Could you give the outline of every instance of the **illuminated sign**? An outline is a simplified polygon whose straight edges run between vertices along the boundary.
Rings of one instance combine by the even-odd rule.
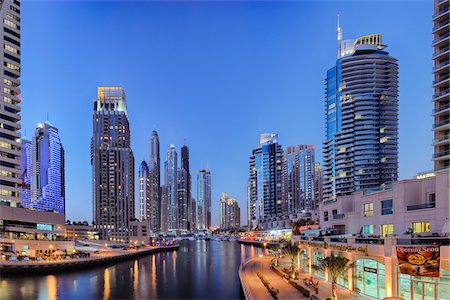
[[[53,225],[47,224],[42,224],[38,223],[37,225],[37,229],[40,230],[53,230],[53,228],[54,230]]]

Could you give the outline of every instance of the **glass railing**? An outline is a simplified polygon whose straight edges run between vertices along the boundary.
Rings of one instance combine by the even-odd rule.
[[[445,156],[450,155],[450,150],[445,150],[447,151],[440,152],[433,154],[433,158],[437,158]]]
[[[432,43],[434,44],[439,42],[449,37],[450,35],[450,33],[447,33],[443,35],[434,40],[433,41]]]
[[[442,96],[446,95],[450,93],[450,89],[446,89],[448,90],[445,90],[433,96],[433,98],[438,98]]]
[[[442,22],[433,27],[433,31],[438,29],[450,23],[450,20],[448,20],[443,22]]]
[[[439,112],[447,109],[450,108],[450,103],[448,104],[447,104],[438,108],[433,110],[433,113]]]
[[[450,74],[448,74],[442,77],[437,80],[433,81],[433,84],[436,84],[444,81],[449,79],[450,78]]]
[[[450,7],[447,7],[439,11],[438,12],[436,15],[433,15],[433,18],[435,18],[449,11],[450,9]]]
[[[335,219],[341,219],[345,218],[345,214],[335,214],[333,215],[333,219],[337,220]]]
[[[450,135],[446,135],[444,136],[439,138],[433,139],[433,143],[438,143],[442,141],[448,140],[450,139]]]
[[[409,211],[413,210],[426,209],[431,208],[435,208],[435,203],[422,203],[424,204],[412,205],[407,206],[407,210]]]
[[[445,61],[447,62],[441,63],[439,64],[434,67],[433,66],[433,70],[435,70],[440,69],[440,68],[450,64],[450,61]]]

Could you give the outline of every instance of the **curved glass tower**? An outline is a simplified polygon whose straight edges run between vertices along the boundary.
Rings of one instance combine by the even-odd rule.
[[[327,71],[325,104],[326,124],[326,136],[324,144],[324,167],[323,196],[324,200],[333,200],[338,196],[347,195],[357,190],[370,189],[385,185],[397,180],[398,172],[398,69],[397,60],[389,55],[382,43],[382,34],[374,34],[361,37],[353,41],[342,41],[342,31],[338,26],[338,58],[335,66]]]

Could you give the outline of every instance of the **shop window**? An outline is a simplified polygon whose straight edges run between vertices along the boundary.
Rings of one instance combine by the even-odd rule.
[[[382,215],[388,215],[393,213],[393,203],[392,199],[388,199],[390,200],[384,200],[381,202],[382,206]]]
[[[366,234],[374,234],[374,225],[364,225],[363,228],[363,233]]]
[[[361,294],[378,299],[383,299],[386,293],[385,290],[385,267],[383,264],[371,259],[358,259],[356,263],[355,272],[356,279],[355,282],[356,287],[360,289]]]
[[[421,222],[412,222],[412,228],[414,229],[414,233],[418,233],[429,232],[430,230],[430,222],[428,221],[425,221]]]
[[[381,231],[382,237],[386,237],[388,235],[393,235],[394,233],[394,225],[392,224],[382,224],[381,227]]]
[[[373,203],[368,203],[364,204],[364,216],[367,217],[373,216]]]

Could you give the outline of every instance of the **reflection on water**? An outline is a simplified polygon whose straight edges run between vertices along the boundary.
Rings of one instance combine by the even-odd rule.
[[[112,265],[51,275],[20,276],[7,278],[0,278],[0,299],[116,299],[240,299],[240,285],[238,275],[238,269],[241,261],[258,254],[261,249],[240,245],[234,242],[202,241],[183,241],[180,245],[180,249],[176,252],[159,253]]]

